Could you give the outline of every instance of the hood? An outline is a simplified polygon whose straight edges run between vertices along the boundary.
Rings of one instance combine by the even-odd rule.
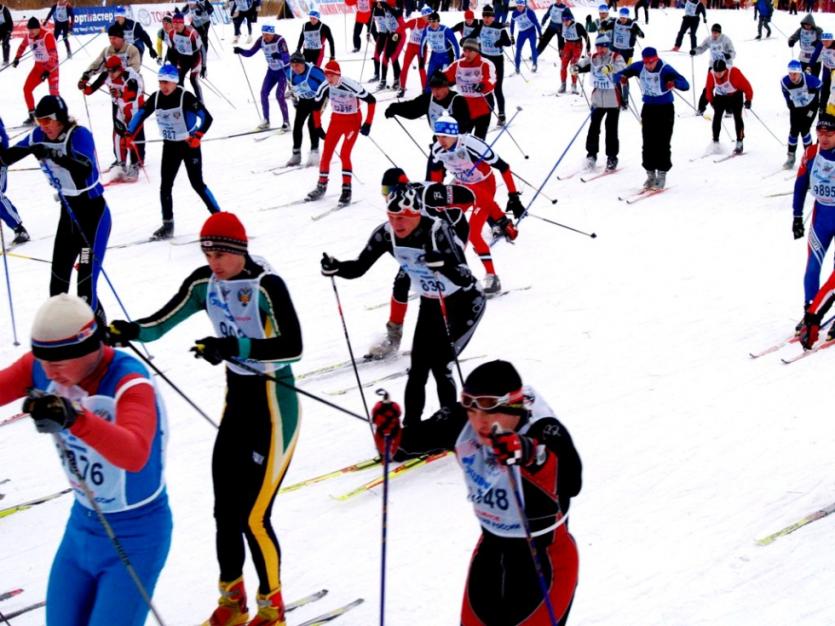
[[[812,15],[808,14],[802,18],[800,23],[802,25],[806,24],[811,25],[814,29],[816,26],[816,24],[814,19]]]

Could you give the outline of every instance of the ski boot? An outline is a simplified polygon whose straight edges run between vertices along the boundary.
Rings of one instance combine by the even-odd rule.
[[[710,152],[713,154],[720,154],[721,152],[721,147],[719,139],[714,139],[711,144],[710,148]]]
[[[495,295],[501,291],[501,283],[499,277],[495,274],[487,274],[482,282],[482,288],[485,295]]]
[[[379,74],[375,73],[367,82],[367,84],[379,83],[380,79],[380,78]]]
[[[234,45],[238,44],[240,37],[239,35],[235,35],[232,40],[232,44]]]
[[[536,63],[534,63],[531,68],[531,71],[536,74],[538,67]]]
[[[128,166],[123,176],[123,180],[127,182],[136,182],[139,177],[139,166],[134,163]]]
[[[402,338],[403,329],[403,325],[389,321],[386,324],[386,336],[379,342],[371,346],[365,356],[366,359],[377,360],[381,360],[396,354],[399,349]]]
[[[680,46],[674,46],[671,50],[671,52],[679,52],[680,48]]]
[[[19,245],[30,241],[30,236],[22,224],[21,224],[14,229],[15,236],[11,243],[14,245]]]
[[[327,188],[327,184],[319,182],[316,186],[312,191],[308,193],[305,199],[306,202],[315,201],[321,199],[325,194]]]
[[[498,116],[497,125],[498,127],[502,127],[505,126],[506,122],[506,117],[504,113],[500,113]]]
[[[285,607],[280,589],[278,589],[266,595],[258,594],[257,597],[258,611],[253,620],[246,626],[286,626],[285,615]]]
[[[247,44],[251,44],[252,40],[252,36],[250,33],[247,37],[246,42]]]
[[[787,158],[783,165],[783,169],[789,170],[793,168],[795,164],[796,154],[795,152],[787,152]]]
[[[655,181],[651,189],[657,190],[661,190],[665,188],[666,180],[666,171],[658,170],[655,175]]]
[[[290,131],[290,126],[288,122],[283,122],[280,128],[279,127],[280,132],[285,133]]]
[[[249,621],[246,592],[244,586],[243,578],[239,576],[237,580],[229,583],[219,582],[219,589],[220,595],[217,607],[208,620],[204,622],[201,626],[243,626]]]
[[[29,111],[28,116],[23,122],[22,125],[25,126],[35,126],[34,111]]]
[[[648,190],[653,188],[655,184],[656,178],[656,174],[655,170],[646,170],[647,178],[643,184],[643,188]]]
[[[571,93],[575,95],[577,95],[579,93],[578,84],[575,82],[573,82],[571,86]]]
[[[811,302],[805,303],[803,307],[804,313],[800,321],[796,324],[795,329],[795,336],[799,337],[801,331],[805,324],[806,320],[807,313]],[[833,331],[830,329],[830,333]]]
[[[405,90],[403,87],[399,87],[397,90],[396,98],[399,98],[397,99],[403,98],[405,94]]]
[[[380,80],[375,91],[379,92],[383,91],[387,89],[387,85],[385,81],[386,80]]]
[[[169,239],[173,238],[174,228],[174,224],[173,220],[163,220],[162,226],[154,232],[150,238],[150,241],[157,241]]]
[[[319,165],[320,159],[319,149],[311,149],[311,150],[308,156],[307,162],[307,166],[315,166]]]
[[[566,84],[564,81],[559,88],[557,92],[559,94],[565,94],[566,92]]]
[[[743,152],[743,141],[741,140],[737,140],[735,145],[734,152],[736,154],[742,154]]]
[[[299,151],[294,150],[292,154],[290,159],[285,163],[285,167],[292,167],[301,165],[301,155]]]
[[[585,168],[589,170],[593,169],[595,167],[597,158],[596,155],[588,154],[585,160]]]
[[[518,230],[511,220],[508,217],[504,216],[502,218],[498,219],[493,227],[493,233],[496,238],[503,237],[511,242],[517,238],[518,234]]]
[[[261,119],[263,120],[256,126],[256,130],[265,130],[270,128],[270,124],[269,120],[265,119]]]
[[[835,324],[831,324],[830,327],[826,337],[826,341],[830,341],[834,339],[835,339]]]
[[[607,157],[606,170],[609,171],[613,171],[617,168],[618,162],[618,158],[613,156],[609,156],[611,157]]]
[[[352,190],[350,185],[343,185],[342,190],[340,196],[338,200],[337,206],[341,208],[350,205],[352,196]]]

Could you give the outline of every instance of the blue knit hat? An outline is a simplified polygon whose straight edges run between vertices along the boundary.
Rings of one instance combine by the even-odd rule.
[[[434,134],[440,136],[452,136],[454,137],[459,135],[459,129],[458,122],[452,117],[448,115],[443,115],[437,119],[434,124]]]
[[[318,19],[322,18],[321,17],[320,12],[316,10],[310,10],[308,14],[308,17]]]
[[[272,24],[263,24],[261,28],[261,32],[265,34],[275,34],[275,26]]]
[[[171,82],[179,82],[179,72],[176,66],[169,63],[167,63],[161,67],[158,72],[158,80],[162,82],[162,81]]]

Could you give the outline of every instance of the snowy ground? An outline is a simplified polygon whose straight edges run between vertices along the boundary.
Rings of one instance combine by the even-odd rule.
[[[600,235],[595,241],[532,219],[525,221],[517,244],[495,247],[497,269],[506,287],[534,287],[493,301],[465,355],[509,358],[555,407],[573,435],[585,465],[584,489],[572,506],[571,528],[580,548],[581,574],[570,623],[590,625],[835,624],[835,516],[819,521],[764,548],[754,542],[835,500],[832,463],[835,423],[824,409],[834,355],[826,352],[788,367],[775,355],[751,362],[747,352],[764,348],[791,331],[801,312],[805,243],[792,240],[790,197],[764,197],[793,187],[779,167],[786,151],[752,116],[746,115],[746,156],[721,164],[698,159],[710,141],[709,125],[678,98],[669,192],[629,207],[616,199],[641,184],[640,127],[628,112],[621,116],[621,174],[592,183],[551,180],[545,190],[560,202],[537,201],[534,212]],[[356,206],[318,221],[309,218],[335,201],[262,212],[264,208],[299,198],[316,184],[315,168],[284,175],[252,174],[288,159],[292,140],[283,136],[256,143],[251,137],[204,143],[205,176],[222,207],[240,214],[254,238],[250,250],[268,258],[288,283],[303,322],[306,350],[297,374],[348,358],[332,291],[317,265],[323,250],[343,259],[358,253],[370,231],[385,218],[377,182],[388,161],[363,137],[354,152]],[[456,624],[469,555],[479,533],[453,460],[446,459],[391,483],[387,623],[441,625]],[[378,621],[380,493],[371,493],[344,504],[331,498],[372,477],[377,472],[350,476],[279,497],[273,514],[283,548],[285,598],[292,599],[328,587],[329,598],[292,616],[296,621],[360,596],[368,601],[338,623],[367,626]],[[160,381],[171,418],[168,479],[175,524],[173,548],[154,597],[169,625],[191,625],[205,618],[214,606],[216,573],[209,464],[214,431]],[[523,107],[510,130],[532,158],[525,160],[506,134],[495,147],[530,182],[540,183],[587,113],[583,99],[543,97],[558,87],[555,51],[548,49],[536,76],[507,78],[508,108]],[[0,591],[23,586],[25,593],[0,605],[7,612],[42,599],[53,553],[61,535],[71,500],[64,498],[0,520]],[[107,252],[106,271],[132,317],[155,311],[201,260],[199,247],[155,243]],[[781,35],[756,43],[751,12],[711,12],[738,46],[738,65],[755,86],[754,109],[781,139],[789,122],[777,82],[791,56]],[[285,485],[372,455],[368,429],[357,421],[305,399],[302,437]],[[0,431],[3,507],[59,490],[66,484],[50,442],[21,421]],[[196,317],[150,347],[157,363],[212,415],[220,415],[223,371],[192,359],[186,348],[211,330],[206,317]],[[159,225],[159,145],[149,148],[147,181],[106,191],[115,218],[111,244],[143,238]],[[381,335],[388,309],[365,307],[387,302],[396,264],[385,258],[363,280],[338,282],[356,351]],[[231,57],[231,27],[223,32],[223,58],[211,53],[208,78],[234,102],[236,110],[207,90],[207,104],[217,120],[208,137],[252,128],[257,122],[238,60]],[[34,239],[17,253],[47,259],[59,210],[39,171],[11,173],[9,195],[17,204]],[[9,325],[4,323],[0,362],[7,363],[24,352],[33,313],[47,295],[48,264],[9,257],[21,347],[12,347]],[[416,180],[424,172],[424,159],[396,125],[384,117],[381,103],[371,136]],[[196,234],[207,215],[181,172],[174,190],[177,234]],[[30,64],[0,74],[0,108],[8,126],[25,117],[20,89]],[[351,373],[302,381],[305,388],[361,412],[359,394],[326,395],[352,385]],[[87,123],[76,81],[89,60],[84,51],[61,67],[63,92],[79,121]],[[110,101],[100,94],[88,99],[101,162],[109,163]],[[679,24],[680,11],[653,11],[645,42],[667,51]],[[574,172],[584,157],[581,137],[557,172]],[[690,80],[689,56],[664,52],[663,57]],[[257,90],[265,62],[260,56],[244,62]],[[99,289],[111,317],[123,317],[104,280]],[[368,368],[367,379],[406,367],[404,360]],[[429,133],[422,119],[406,125],[424,145]],[[331,18],[341,58],[346,58],[340,17]],[[362,55],[347,56],[343,72],[356,78]],[[775,25],[790,34],[798,20],[779,13]],[[19,626],[44,623],[43,610],[14,621]],[[694,62],[700,92],[707,64],[707,54]],[[279,23],[279,30],[295,42],[298,21]],[[0,419],[20,410],[16,403],[3,408]],[[388,386],[400,398],[405,378]],[[835,28],[835,17],[820,18],[825,30]],[[249,568],[246,581],[253,591],[257,580]],[[410,95],[416,95],[417,73],[412,71]]]

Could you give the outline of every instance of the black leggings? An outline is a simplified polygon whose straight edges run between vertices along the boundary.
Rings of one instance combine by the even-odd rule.
[[[558,46],[558,51],[561,51],[564,45],[564,41],[562,35],[562,29],[549,24],[549,26],[543,31],[537,46],[537,51],[539,55],[541,55],[555,34],[557,36]]]
[[[362,47],[361,34],[364,27],[370,34],[370,22],[365,24],[359,22],[355,22],[353,30],[353,37],[352,35],[354,49],[358,50]]]
[[[63,37],[64,42],[68,55],[70,52],[70,45],[68,37],[69,35],[69,21],[65,22],[55,22],[53,35],[56,41],[61,37]]]
[[[11,31],[7,30],[0,33],[0,43],[2,47],[3,62],[8,64],[10,56],[10,43]]]
[[[245,12],[240,12],[232,18],[235,36],[240,36],[242,22],[246,20],[247,24],[248,34],[252,35],[252,24],[257,21],[257,14],[255,8],[253,8]]]
[[[691,43],[691,49],[697,48],[696,31],[699,25],[699,16],[684,16],[682,19],[682,23],[679,31],[676,37],[675,43],[675,47],[680,47],[682,43],[685,32],[689,31],[689,35]]]
[[[645,17],[645,21],[648,25],[648,12],[649,4],[648,0],[639,0],[634,4],[635,14],[635,20],[638,21],[639,12],[640,8],[644,8]]]
[[[743,102],[743,92],[738,91],[728,95],[714,95],[712,104],[714,111],[712,123],[713,140],[718,141],[721,128],[722,119],[725,112],[729,111],[733,112],[736,134],[736,140],[741,141],[744,137],[744,124],[742,116]]]
[[[489,128],[493,111],[495,107],[495,102],[492,94],[487,94],[484,98],[485,103],[489,109],[487,113],[477,118],[473,118],[473,128],[472,133],[483,140],[485,139]]]
[[[316,107],[315,102],[311,99],[301,99],[297,102],[293,130],[293,153],[300,152],[302,144],[304,123],[307,121],[311,144],[311,150],[318,150],[319,144],[319,137],[315,132],[315,128],[312,114]]]
[[[178,65],[179,80],[178,85],[184,86],[185,76],[189,75],[190,82],[194,93],[197,98],[201,103],[203,102],[202,89],[199,80],[200,69],[196,65],[197,58],[191,57],[180,57]]]
[[[451,341],[446,329],[438,300],[422,297],[413,342],[410,367],[404,395],[404,426],[420,423],[425,403],[425,388],[430,370],[435,380],[441,408],[450,408],[457,402],[456,387],[452,372],[454,357],[459,355],[471,338],[484,312],[485,298],[480,292],[467,293],[458,292],[445,299]],[[452,342],[456,348],[453,354]]]
[[[202,156],[200,147],[192,148],[184,141],[164,141],[162,153],[160,195],[163,220],[173,220],[173,205],[172,194],[173,184],[182,163],[184,162],[190,184],[212,214],[220,210],[215,200],[202,178]]]
[[[672,168],[670,147],[675,117],[674,104],[670,104],[644,105],[641,112],[642,132],[642,164],[645,170],[656,170],[667,172]]]
[[[801,108],[790,109],[790,126],[788,151],[794,153],[797,148],[797,138],[799,134],[805,147],[812,144],[812,140],[810,130],[817,111],[816,103],[813,102],[810,106]]]
[[[505,114],[505,98],[503,92],[504,64],[504,56],[488,56],[484,56],[494,64],[496,73],[496,79],[493,92],[495,96],[498,108],[498,112],[501,116]]]
[[[601,124],[604,117],[606,118],[605,125],[606,139],[605,137],[606,153],[607,157],[617,157],[619,150],[618,125],[620,109],[616,107],[612,108],[593,108],[591,115],[591,120],[586,142],[586,149],[588,154],[596,156],[599,150],[599,139]]]

